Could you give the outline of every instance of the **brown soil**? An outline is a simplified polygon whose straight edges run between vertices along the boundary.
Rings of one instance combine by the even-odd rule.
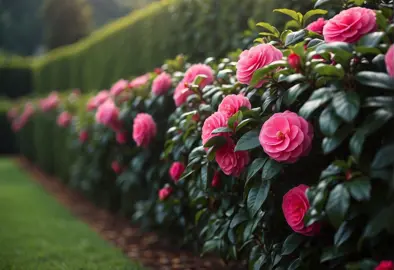
[[[212,269],[217,270],[247,269],[235,264],[226,265],[219,258],[205,256],[204,258],[185,250],[174,249],[168,240],[160,238],[154,233],[150,232],[148,233],[140,231],[137,226],[132,226],[126,219],[115,215],[105,210],[98,208],[76,191],[70,189],[59,180],[44,173],[25,158],[21,157],[16,159],[22,168],[29,172],[34,180],[44,187],[46,191],[56,197],[58,201],[72,212],[77,217],[86,223],[102,237],[119,248],[130,258],[134,261],[138,261],[146,267],[151,269],[170,270]]]

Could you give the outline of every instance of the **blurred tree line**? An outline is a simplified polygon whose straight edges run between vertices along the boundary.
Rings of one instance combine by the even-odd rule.
[[[119,17],[124,16],[129,13],[132,9],[140,8],[150,3],[158,0],[0,0],[0,54],[8,53],[8,54],[31,55],[36,54],[40,52],[40,48],[51,49],[64,45],[70,44],[89,34],[93,30]]]

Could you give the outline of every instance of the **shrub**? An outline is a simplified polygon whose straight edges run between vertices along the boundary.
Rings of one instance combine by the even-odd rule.
[[[153,228],[176,238],[180,244],[187,244],[204,253],[215,252],[227,260],[246,260],[252,269],[315,269],[319,267],[339,269],[382,269],[392,266],[394,231],[392,179],[394,170],[393,124],[394,82],[391,72],[394,60],[390,57],[393,47],[392,3],[368,3],[348,2],[342,12],[334,6],[333,10],[314,9],[303,14],[287,9],[274,10],[291,17],[283,32],[265,22],[256,24],[265,29],[254,46],[241,54],[238,60],[232,56],[219,60],[210,57],[202,64],[190,65],[182,55],[166,63],[160,72],[172,75],[171,89],[157,96],[150,91],[152,83],[159,75],[154,72],[146,74],[127,84],[114,95],[95,96],[89,103],[87,97],[81,98],[78,107],[76,102],[64,102],[66,110],[76,116],[71,127],[78,157],[73,166],[70,185],[82,190],[97,203],[130,216],[145,228]],[[138,135],[146,132],[148,142],[140,143],[141,136],[133,136],[134,121],[142,112],[150,121],[138,121]],[[311,16],[327,16],[328,22],[319,19],[311,26]],[[92,105],[99,99],[103,101],[96,111]],[[87,132],[88,139],[80,140],[81,132]],[[327,1],[317,1],[315,5],[327,4]],[[126,136],[117,140],[119,132]],[[343,12],[350,14],[344,21]]]

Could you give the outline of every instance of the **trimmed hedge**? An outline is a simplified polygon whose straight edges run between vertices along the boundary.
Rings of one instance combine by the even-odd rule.
[[[205,55],[222,56],[227,52],[240,46],[240,33],[247,28],[247,21],[249,17],[276,23],[284,17],[274,15],[271,10],[279,4],[272,0],[243,0],[240,4],[239,0],[171,0],[156,2],[143,9],[135,11],[129,15],[114,22],[93,33],[91,36],[72,45],[55,50],[34,62],[34,89],[40,93],[47,93],[55,89],[65,89],[78,88],[88,91],[95,89],[104,89],[120,78],[143,73],[158,66],[166,59],[174,57],[180,53],[187,54],[192,61],[202,60]],[[295,3],[289,1],[286,5],[301,10],[300,6],[308,6],[309,0]]]

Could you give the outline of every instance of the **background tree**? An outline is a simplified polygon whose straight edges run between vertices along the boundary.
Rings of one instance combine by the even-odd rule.
[[[45,0],[43,8],[43,20],[45,24],[45,40],[48,49],[53,49],[65,45],[73,43],[86,36],[90,33],[92,24],[92,15],[90,3],[86,0]]]

